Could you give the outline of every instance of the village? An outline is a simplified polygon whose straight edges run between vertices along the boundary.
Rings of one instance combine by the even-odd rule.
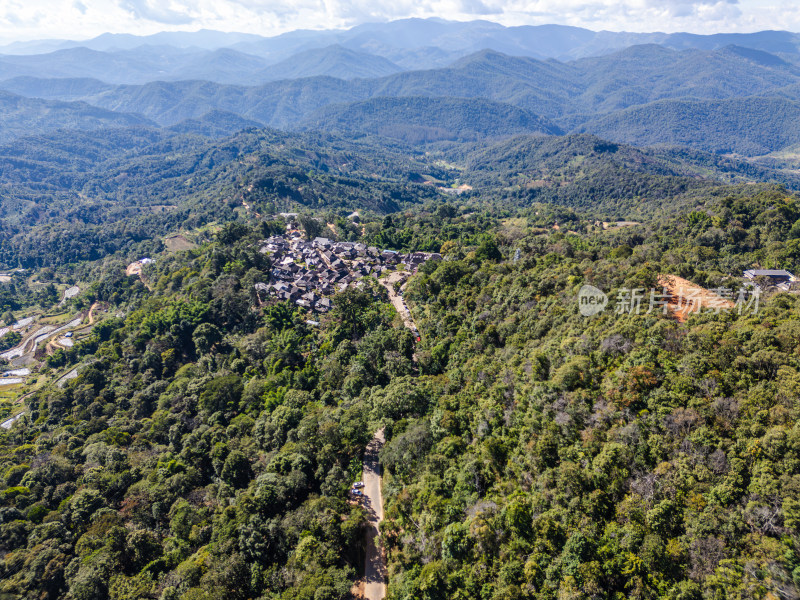
[[[332,307],[330,296],[356,284],[362,277],[373,277],[382,281],[394,273],[390,280],[402,283],[408,276],[415,273],[425,261],[442,259],[441,254],[418,252],[403,254],[390,250],[383,250],[361,243],[335,241],[320,236],[310,241],[304,240],[301,232],[289,230],[286,234],[273,236],[264,241],[260,251],[270,256],[273,264],[269,282],[257,283],[255,287],[262,302],[271,297],[290,302],[319,313],[328,312]]]

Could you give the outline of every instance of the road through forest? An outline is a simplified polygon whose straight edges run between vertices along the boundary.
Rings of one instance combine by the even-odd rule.
[[[381,475],[378,455],[385,442],[384,432],[381,428],[375,434],[366,449],[363,466],[363,505],[368,514],[368,528],[366,534],[366,549],[364,583],[364,597],[368,600],[382,600],[386,594],[386,569],[385,558],[379,542],[380,534],[379,525],[383,518],[383,502],[381,488]]]
[[[379,283],[387,290],[390,301],[400,316],[405,326],[416,334],[418,329],[404,300],[394,289],[394,284],[398,281],[409,275],[409,273],[403,272],[394,272],[387,278],[379,280]]]

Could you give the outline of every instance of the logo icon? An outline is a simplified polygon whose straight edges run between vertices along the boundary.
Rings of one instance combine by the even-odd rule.
[[[603,311],[606,307],[608,303],[608,296],[598,288],[588,284],[581,287],[578,294],[578,301],[580,313],[587,317],[595,315]]]

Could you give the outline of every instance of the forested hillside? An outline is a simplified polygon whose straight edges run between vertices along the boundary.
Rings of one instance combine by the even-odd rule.
[[[589,132],[598,136],[641,145],[669,144],[683,146],[721,153],[732,153],[748,156],[758,156],[797,145],[800,141],[800,130],[797,125],[800,114],[800,103],[783,99],[752,97],[748,98],[717,101],[678,100],[665,100],[613,113],[579,127],[578,131]]]
[[[339,209],[393,212],[437,195],[435,187],[421,175],[446,183],[450,171],[410,155],[366,143],[360,144],[316,134],[294,135],[264,129],[240,134],[219,141],[150,128],[108,130],[97,134],[66,131],[43,137],[26,138],[0,148],[0,185],[4,195],[0,210],[0,264],[23,267],[61,264],[82,260],[93,260],[120,250],[135,251],[135,244],[154,240],[181,227],[192,229],[209,223],[231,221],[249,205],[254,211]],[[224,126],[215,119],[214,127]]]
[[[627,145],[617,144],[589,135],[573,135],[560,137],[525,136],[490,144],[461,145],[447,150],[445,154],[451,161],[462,166],[462,179],[487,196],[500,199],[507,205],[518,206],[538,201],[576,208],[607,218],[652,218],[653,214],[667,213],[704,203],[728,191],[719,182],[738,183],[777,182],[797,189],[799,183],[790,172],[709,154],[676,149],[642,150]]]
[[[355,210],[376,216],[428,203],[461,184],[469,184],[463,199],[477,208],[493,204],[505,209],[543,202],[585,210],[599,219],[647,218],[699,203],[724,193],[724,183],[780,183],[792,189],[800,189],[800,180],[790,168],[764,166],[701,152],[671,150],[645,151],[587,136],[523,136],[491,144],[459,143],[423,153],[398,141],[394,146],[374,136],[356,140],[319,133],[288,134],[273,130],[253,129],[227,136],[225,132],[246,124],[233,115],[214,113],[200,120],[185,122],[168,130],[142,127],[83,132],[61,131],[44,136],[24,138],[0,148],[0,263],[7,267],[37,267],[97,259],[120,250],[132,255],[153,252],[165,235],[182,229],[191,230],[240,218],[244,213],[269,214],[279,211],[329,211],[330,222]],[[418,100],[448,115],[455,131],[462,126],[475,133],[477,125],[458,101]],[[509,122],[547,126],[509,109]],[[483,133],[488,136],[506,125],[486,120]],[[404,136],[431,134],[429,130],[401,127]]]
[[[1,434],[0,591],[15,598],[296,598],[313,600],[345,598],[361,568],[364,510],[346,495],[372,431],[384,426],[388,442],[382,453],[386,520],[382,527],[389,564],[389,598],[531,598],[587,597],[746,598],[798,593],[796,535],[800,489],[795,433],[798,337],[796,295],[766,295],[759,310],[706,312],[679,324],[669,313],[616,314],[617,294],[625,288],[654,288],[660,272],[683,276],[709,288],[736,287],[740,270],[755,265],[799,269],[800,204],[780,188],[751,187],[636,227],[605,231],[576,212],[543,204],[504,213],[467,213],[441,202],[365,223],[364,242],[440,249],[446,260],[425,264],[405,289],[423,339],[417,345],[373,279],[334,297],[334,310],[313,322],[290,304],[259,300],[252,285],[268,276],[271,264],[259,241],[283,228],[283,222],[250,216],[249,223],[230,223],[201,249],[158,257],[140,279],[124,276],[124,262],[111,258],[81,267],[91,299],[108,303],[108,314],[84,341],[47,359],[42,379],[79,367],[77,378],[61,386],[43,385],[27,401],[29,416]],[[576,293],[584,282],[601,287],[612,299],[612,307],[593,319],[579,315]]]
[[[382,57],[363,52],[359,52],[339,45],[334,45],[324,48],[306,50],[268,67],[255,75],[256,81],[267,81],[320,76],[326,76],[349,80],[359,78],[374,78],[389,75],[403,70],[401,67]]]
[[[506,104],[481,100],[470,100],[453,98],[404,97],[400,98],[379,98],[359,103],[330,105],[313,113],[300,124],[300,129],[311,130],[320,129],[342,133],[359,133],[401,140],[412,144],[427,143],[444,140],[455,141],[473,141],[477,139],[505,138],[510,136],[526,134],[556,135],[563,133],[554,124],[528,111]]]
[[[117,127],[146,126],[155,126],[154,122],[138,114],[117,112],[99,108],[83,102],[48,101],[34,98],[29,98],[6,92],[0,92],[0,116],[2,123],[0,130],[0,143],[4,143],[26,136],[62,129],[85,131]]]
[[[577,313],[577,289],[587,281],[608,291],[612,300],[622,288],[655,288],[657,273],[679,273],[711,288],[736,286],[726,275],[758,260],[762,264],[795,269],[797,203],[777,191],[761,195],[725,199],[707,212],[694,212],[670,221],[598,236],[565,235],[508,221],[505,240],[522,251],[517,263],[465,260],[444,263],[409,285],[408,295],[428,334],[418,354],[431,373],[425,414],[397,420],[384,454],[389,504],[384,530],[390,557],[391,598],[501,597],[506,598],[615,597],[658,598],[718,598],[791,597],[798,593],[797,524],[797,391],[797,295],[775,295],[755,316],[748,311],[698,315],[682,325],[657,310],[640,316],[611,313],[588,319]]]

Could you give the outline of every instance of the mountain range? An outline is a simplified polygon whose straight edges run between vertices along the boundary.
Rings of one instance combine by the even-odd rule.
[[[17,42],[0,47],[0,80],[22,75],[38,77],[89,77],[112,83],[139,84],[157,80],[200,79],[221,83],[256,84],[277,79],[324,75],[345,78],[383,76],[399,70],[415,70],[445,67],[459,59],[486,49],[514,56],[565,62],[611,54],[632,46],[651,44],[676,50],[695,49],[708,51],[733,46],[774,54],[790,61],[800,61],[800,35],[783,31],[767,31],[745,34],[632,33],[600,31],[557,25],[507,27],[487,21],[454,22],[437,19],[405,19],[384,23],[363,24],[346,30],[300,30],[273,37],[203,30],[195,32],[164,32],[147,36],[108,33],[85,41],[55,40]]]
[[[524,134],[591,133],[613,141],[642,145],[676,145],[720,153],[760,156],[800,145],[800,131],[795,125],[800,95],[800,54],[797,35],[784,32],[703,36],[684,34],[616,34],[557,26],[509,28],[482,21],[464,23],[414,19],[382,24],[363,25],[346,31],[298,31],[272,38],[211,32],[163,34],[146,37],[106,35],[81,43],[51,41],[8,47],[0,59],[0,103],[3,113],[0,140],[73,127],[159,126],[214,137],[253,127],[324,131],[393,138],[404,143],[459,142]]]
[[[443,68],[405,72],[385,59],[335,46],[319,51],[309,51],[276,66],[283,73],[339,73],[340,78],[324,74],[271,81],[258,85],[232,85],[195,79],[150,82],[138,85],[115,84],[89,78],[55,78],[15,77],[0,83],[0,89],[31,99],[32,107],[22,110],[24,100],[15,96],[13,107],[5,112],[3,139],[10,139],[30,128],[34,133],[61,126],[56,118],[45,122],[31,117],[43,106],[40,99],[62,102],[48,110],[79,112],[90,105],[127,119],[137,113],[143,121],[171,127],[216,111],[234,116],[248,126],[268,126],[287,130],[310,129],[378,135],[413,141],[461,140],[529,133],[591,133],[626,143],[683,145],[704,150],[752,155],[766,154],[800,143],[800,134],[793,125],[795,102],[800,101],[800,67],[776,55],[735,45],[713,50],[675,50],[652,44],[631,47],[609,55],[566,62],[508,55],[484,49]],[[385,75],[346,79],[340,67],[346,64],[350,76],[368,71]],[[230,121],[221,131],[230,132]]]
[[[546,59],[570,60],[611,53],[630,46],[653,43],[676,49],[694,48],[708,50],[734,45],[775,53],[797,55],[800,50],[800,35],[786,31],[700,35],[696,34],[652,32],[648,33],[598,31],[561,25],[517,26],[507,27],[497,23],[483,20],[460,22],[434,18],[428,19],[411,18],[382,23],[365,23],[346,30],[298,30],[271,37],[248,34],[202,30],[194,32],[163,32],[146,36],[106,33],[89,40],[39,40],[13,43],[0,47],[0,54],[31,55],[75,48],[86,48],[102,52],[132,50],[146,46],[171,47],[178,49],[213,50],[228,48],[267,59],[274,63],[306,50],[319,49],[336,44],[382,56],[406,68],[427,68],[487,48],[508,54]],[[422,51],[432,55],[425,59]]]
[[[148,46],[108,52],[82,47],[59,50],[44,54],[28,55],[0,55],[0,80],[23,76],[35,76],[39,78],[92,78],[115,84],[141,84],[154,81],[205,80],[219,83],[249,85],[277,80],[326,75],[344,79],[378,77],[402,71],[401,67],[382,57],[336,45],[324,48],[307,50],[273,64],[266,59],[228,48],[212,50],[175,48],[170,46]]]
[[[6,92],[0,91],[0,142],[5,142],[28,135],[60,129],[68,129],[88,131],[113,127],[125,127],[141,125],[155,125],[152,121],[136,114],[107,110],[81,102],[65,102],[27,98]]]

